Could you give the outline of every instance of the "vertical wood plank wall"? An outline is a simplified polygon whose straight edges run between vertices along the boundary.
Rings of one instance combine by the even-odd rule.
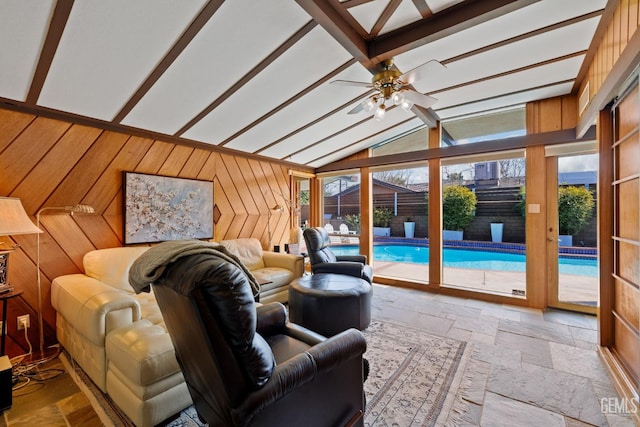
[[[638,0],[621,0],[606,31],[594,57],[589,67],[586,78],[581,82],[578,93],[582,94],[587,84],[589,84],[589,100],[591,100],[600,89],[609,73],[625,48],[637,30],[640,24],[640,9]]]
[[[289,196],[289,165],[183,146],[12,111],[0,108],[0,195],[20,198],[27,212],[35,222],[35,214],[43,207],[71,205],[81,203],[93,205],[98,215],[74,215],[50,213],[41,214],[41,265],[46,345],[55,342],[55,313],[50,303],[50,282],[59,275],[83,272],[82,257],[92,249],[122,246],[122,170],[214,181],[214,239],[219,240],[241,237],[257,237],[267,248],[269,207],[283,203],[281,195]],[[15,320],[17,315],[30,314],[32,319],[37,319],[36,258],[36,235],[24,235],[11,237],[0,237],[1,242],[20,244],[20,249],[10,256],[9,279],[13,286],[24,291],[22,297],[11,301],[8,308],[8,330],[7,349],[10,356],[24,353],[27,346],[22,334],[17,334]],[[285,213],[271,215],[270,225],[274,244],[289,242],[289,215]],[[30,343],[39,343],[37,326],[29,330]]]
[[[549,258],[547,246],[547,238],[552,238],[556,232],[557,215],[550,214],[547,188],[549,183],[557,182],[557,177],[549,176],[557,173],[557,169],[549,166],[545,154],[544,146],[527,147],[526,154],[526,203],[539,205],[539,213],[527,213],[527,219],[525,223],[527,248],[526,253],[527,262],[526,275],[526,293],[530,307],[545,308],[549,303],[548,285],[550,274],[554,274],[553,268],[549,268],[552,262],[556,263],[555,257]],[[526,129],[528,134],[540,133],[575,128],[577,121],[577,102],[574,96],[569,95],[535,102],[526,103]]]

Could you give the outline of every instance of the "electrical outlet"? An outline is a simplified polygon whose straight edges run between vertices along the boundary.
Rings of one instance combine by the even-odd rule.
[[[30,327],[30,316],[31,315],[27,314],[26,315],[18,316],[17,319],[17,328],[18,330],[22,330]]]

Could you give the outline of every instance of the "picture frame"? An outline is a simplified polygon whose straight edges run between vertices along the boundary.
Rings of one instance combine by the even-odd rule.
[[[209,181],[123,171],[123,235],[125,244],[155,243],[172,240],[189,239],[213,239],[213,182]]]

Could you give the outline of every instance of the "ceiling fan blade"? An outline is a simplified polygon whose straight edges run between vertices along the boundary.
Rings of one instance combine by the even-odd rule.
[[[362,82],[345,80],[335,80],[330,82],[330,84],[342,85],[349,86],[353,86],[371,88],[374,86],[370,83],[366,82]]]
[[[413,90],[407,90],[402,92],[405,98],[406,99],[412,102],[416,105],[420,106],[424,108],[429,108],[437,102],[437,99],[428,95],[423,94]]]
[[[347,113],[348,114],[356,114],[364,110],[363,104],[364,103],[360,102],[354,108]]]
[[[435,59],[433,59],[403,74],[397,79],[403,82],[407,85],[409,85],[418,80],[422,79],[439,70],[443,70],[447,67]]]

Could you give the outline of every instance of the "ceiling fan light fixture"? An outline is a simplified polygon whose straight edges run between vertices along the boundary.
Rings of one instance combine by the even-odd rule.
[[[384,103],[380,104],[382,105],[379,105],[374,114],[374,119],[377,121],[382,121],[384,118],[386,111],[386,109]]]
[[[413,102],[407,99],[403,99],[403,100],[400,104],[401,108],[405,111],[410,111],[414,104]]]
[[[392,96],[391,97],[392,102],[397,106],[397,105],[401,105],[405,99],[404,95],[400,92],[394,92]]]
[[[362,101],[362,107],[365,112],[371,112],[376,107],[376,103],[373,97],[371,97]]]

